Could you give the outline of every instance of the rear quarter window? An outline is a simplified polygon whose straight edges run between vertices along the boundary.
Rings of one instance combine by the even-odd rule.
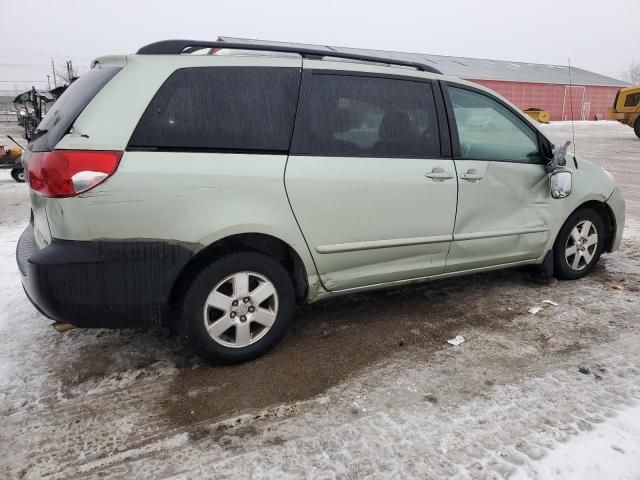
[[[76,119],[85,108],[110,80],[120,71],[122,67],[104,66],[96,66],[70,85],[67,89],[54,104],[38,126],[38,131],[43,132],[32,140],[29,147],[32,152],[51,151],[55,146],[69,130]]]
[[[129,148],[193,151],[251,151],[274,152],[287,151],[289,148],[297,104],[301,70],[294,68],[253,67],[194,67],[177,70],[168,78],[156,94],[142,116],[129,142]]]

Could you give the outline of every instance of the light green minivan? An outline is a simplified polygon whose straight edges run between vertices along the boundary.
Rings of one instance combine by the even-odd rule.
[[[564,279],[577,279],[591,272],[601,253],[619,248],[624,222],[624,201],[611,176],[604,169],[557,148],[509,102],[481,86],[440,74],[433,67],[415,62],[309,48],[193,41],[163,41],[141,48],[136,55],[103,57],[64,93],[42,122],[24,157],[32,203],[31,222],[18,243],[17,258],[27,296],[45,316],[80,327],[121,327],[175,324],[198,354],[213,361],[231,363],[253,359],[271,349],[284,335],[298,302],[310,302],[336,295],[522,265],[541,265],[544,273]],[[197,55],[184,53],[225,47],[231,54]]]

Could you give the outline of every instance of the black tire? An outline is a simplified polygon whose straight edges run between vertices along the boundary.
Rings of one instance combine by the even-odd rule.
[[[234,364],[252,360],[264,354],[274,347],[283,337],[294,314],[295,306],[295,291],[290,275],[282,265],[271,257],[260,253],[248,251],[229,254],[220,258],[203,269],[196,275],[183,298],[178,327],[192,350],[199,356],[208,361],[225,364]],[[264,335],[253,343],[243,347],[226,346],[215,340],[207,331],[204,314],[207,297],[217,285],[228,277],[239,272],[255,272],[269,281],[276,290],[277,311],[274,322]],[[257,326],[249,321],[250,328]],[[234,321],[240,321],[238,317]]]
[[[12,177],[16,182],[23,183],[25,182],[25,173],[23,168],[15,168],[10,171]]]
[[[573,213],[566,221],[559,233],[554,246],[554,270],[555,276],[561,279],[573,280],[581,278],[589,274],[593,269],[599,259],[604,247],[607,233],[605,229],[604,221],[598,212],[590,208],[583,208]],[[579,260],[578,269],[572,268],[567,257],[567,248],[575,245],[575,241],[570,239],[573,229],[579,225],[584,226],[585,221],[591,222],[597,234],[597,242],[594,248],[584,245],[586,254],[592,256],[588,262],[584,258]],[[570,256],[571,264],[575,261],[576,256]]]
[[[637,119],[636,120],[634,126],[634,131],[637,137],[640,138],[640,117]]]

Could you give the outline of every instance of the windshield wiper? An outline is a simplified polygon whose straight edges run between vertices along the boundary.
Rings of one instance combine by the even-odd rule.
[[[35,140],[45,134],[49,132],[48,131],[47,129],[43,129],[43,130],[38,129],[33,132],[31,139],[32,141]]]

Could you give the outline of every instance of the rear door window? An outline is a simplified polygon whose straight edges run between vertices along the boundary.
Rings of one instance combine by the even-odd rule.
[[[75,120],[97,94],[121,69],[120,67],[98,65],[83,75],[68,87],[45,116],[38,126],[37,131],[38,133],[30,143],[30,150],[37,152],[52,150],[55,146],[69,130]]]
[[[129,147],[171,150],[206,151],[251,151],[274,152],[288,151],[290,145],[300,80],[300,70],[295,68],[253,67],[196,67],[176,70],[165,82],[153,98],[139,122],[129,142]]]
[[[304,88],[291,150],[291,154],[327,156],[395,157],[402,158],[417,157],[432,158],[440,156],[440,145],[435,104],[431,84],[427,82],[390,78],[314,72],[304,79]]]

